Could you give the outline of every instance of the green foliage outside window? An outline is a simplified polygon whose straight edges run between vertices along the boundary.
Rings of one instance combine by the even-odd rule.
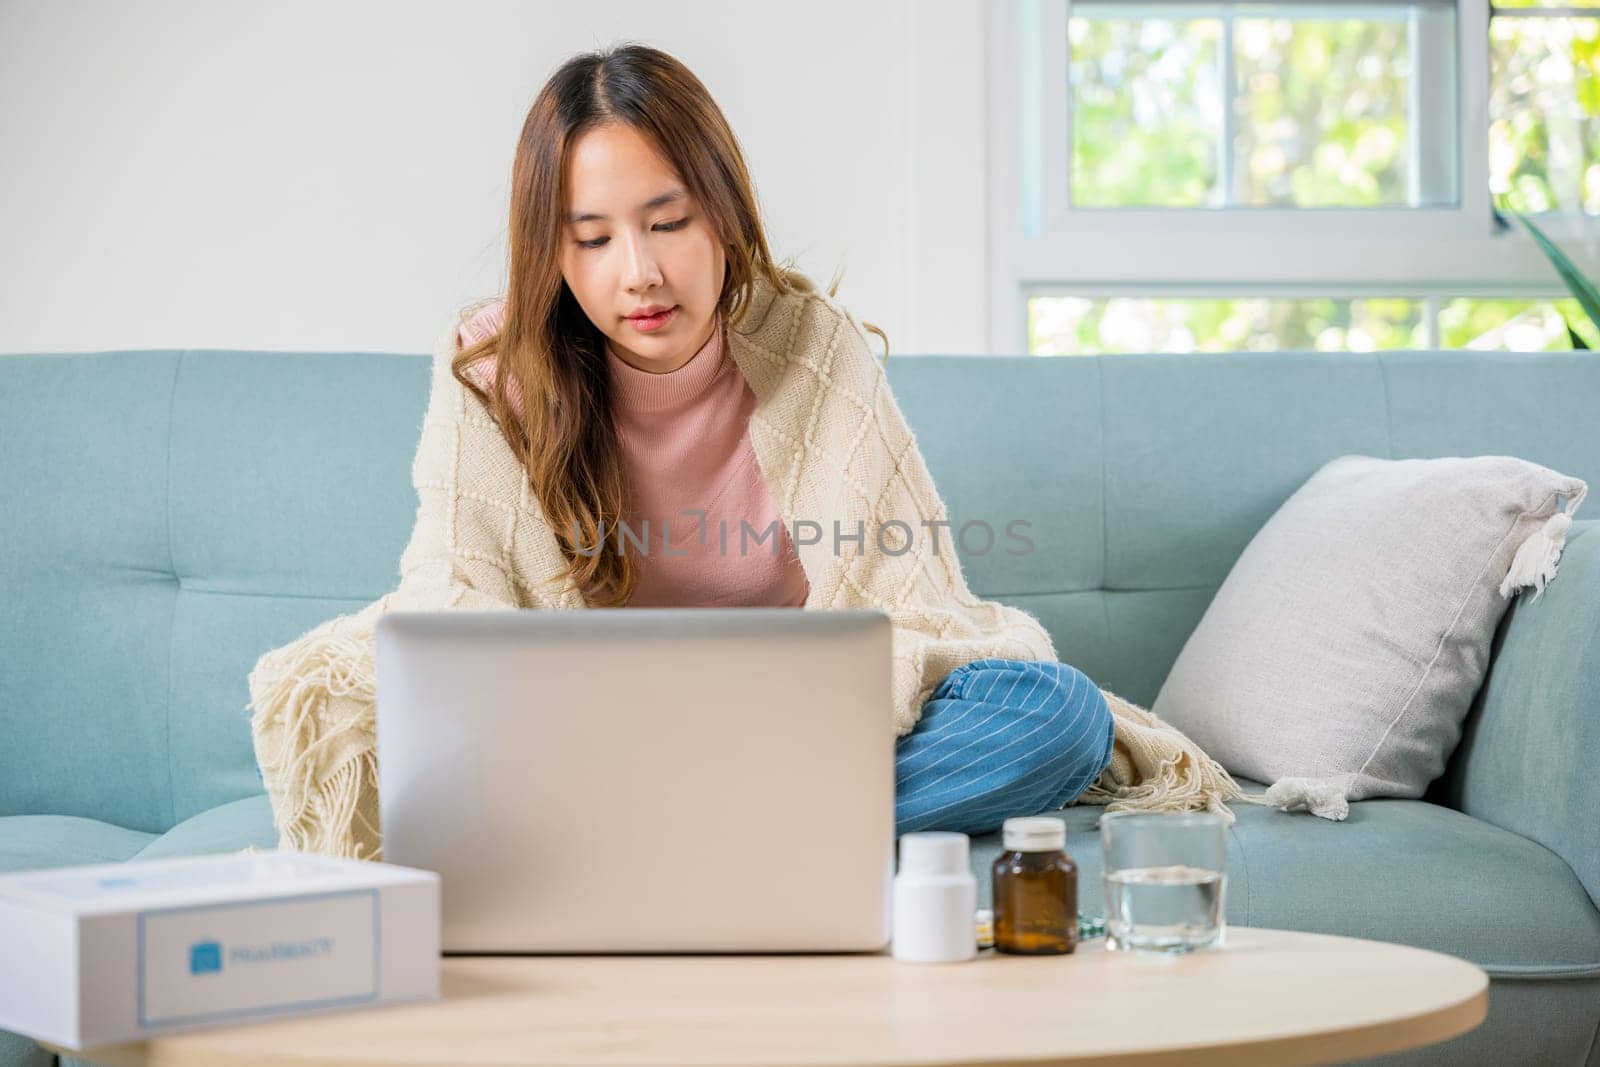
[[[1417,206],[1416,176],[1408,172],[1418,119],[1408,113],[1415,87],[1406,9],[1398,4],[1386,18],[1288,18],[1262,7],[1240,6],[1227,27],[1215,6],[1197,2],[1181,15],[1122,17],[1105,6],[1082,5],[1070,20],[1071,202],[1076,208],[1364,207]],[[1600,17],[1501,14],[1490,22],[1489,176],[1495,205],[1508,213],[1564,211],[1600,215]],[[1427,299],[1374,295],[1366,298],[1037,296],[1028,303],[1028,351],[1039,354],[1307,349],[1354,351],[1418,348],[1428,344]],[[1456,297],[1437,300],[1436,344],[1444,348],[1548,349],[1600,346],[1600,322],[1579,299],[1509,299]],[[1510,0],[1496,9],[1532,9],[1548,5],[1600,10],[1600,0]],[[1223,86],[1225,49],[1231,42],[1231,86]],[[1223,109],[1232,99],[1231,145]]]

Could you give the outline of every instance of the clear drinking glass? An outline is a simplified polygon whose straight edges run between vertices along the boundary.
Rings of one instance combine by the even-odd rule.
[[[1210,812],[1165,813],[1120,811],[1103,813],[1100,823],[1103,859],[1107,949],[1171,955],[1224,945],[1224,900],[1226,884],[1226,823],[1221,815]]]

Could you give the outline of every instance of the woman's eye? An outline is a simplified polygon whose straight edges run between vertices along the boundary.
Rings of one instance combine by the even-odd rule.
[[[685,218],[671,222],[658,224],[654,229],[664,232],[672,232],[683,228],[689,220]],[[609,238],[601,237],[586,241],[577,242],[580,247],[588,249],[600,248]]]

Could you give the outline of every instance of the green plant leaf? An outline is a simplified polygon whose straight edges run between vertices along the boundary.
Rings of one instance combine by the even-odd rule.
[[[1582,337],[1576,331],[1570,323],[1566,323],[1567,330],[1572,348],[1575,350],[1588,350],[1589,347]]]
[[[1582,275],[1568,257],[1527,217],[1519,212],[1513,212],[1537,243],[1596,328],[1600,331],[1600,291]],[[1568,328],[1574,340],[1574,347],[1578,347],[1579,339],[1568,324]]]

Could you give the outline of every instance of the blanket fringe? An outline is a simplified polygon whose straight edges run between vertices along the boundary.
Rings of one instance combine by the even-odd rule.
[[[375,860],[381,855],[381,839],[377,823],[375,729],[376,688],[373,637],[365,618],[341,616],[261,658],[250,676],[252,731],[263,780],[271,799],[280,848]]]
[[[1238,818],[1226,804],[1231,801],[1271,806],[1265,794],[1245,794],[1228,772],[1180,731],[1151,713],[1103,689],[1112,713],[1116,732],[1112,761],[1100,777],[1073,802],[1104,805],[1107,811],[1123,810],[1165,812],[1211,811],[1221,815],[1229,826]]]

